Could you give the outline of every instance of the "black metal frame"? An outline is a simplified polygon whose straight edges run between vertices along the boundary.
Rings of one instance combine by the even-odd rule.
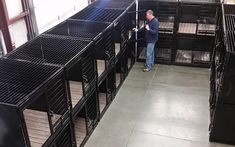
[[[118,91],[122,85],[129,72],[127,71],[129,71],[128,68],[128,61],[125,54],[124,53],[126,52],[124,51],[121,56],[117,61],[116,59],[115,66],[116,80],[115,84],[116,82],[117,93]],[[118,78],[116,77],[119,76]]]
[[[215,35],[217,18],[219,13],[220,2],[216,0],[201,1],[183,0],[178,1],[158,0],[152,0],[150,1],[142,0],[138,3],[140,4],[139,11],[144,10],[147,8],[157,12],[156,15],[159,20],[159,23],[164,22],[173,24],[173,27],[167,29],[163,29],[159,26],[159,40],[157,43],[155,53],[170,54],[171,52],[171,60],[168,55],[168,60],[162,60],[155,57],[155,63],[169,64],[184,65],[190,66],[209,67],[210,62],[194,62],[192,57],[192,62],[188,63],[178,63],[175,61],[177,54],[179,48],[174,46],[171,51],[167,43],[164,45],[161,39],[168,35],[171,35],[173,39],[173,44],[177,44],[179,39],[183,37],[188,38],[209,38],[209,40],[213,42],[213,38]],[[200,39],[196,39],[195,44],[193,40],[189,43],[190,47],[189,52],[197,57],[203,56],[208,54],[208,52],[210,56],[212,53],[212,49],[215,47],[211,43],[210,50],[205,52],[198,52],[198,47],[202,44],[206,42],[202,39],[200,43]],[[194,23],[196,29],[193,34],[182,33],[178,32],[179,28],[181,22],[186,23]],[[138,54],[138,61],[145,61],[145,59],[140,59],[139,56],[145,46],[143,33],[138,34],[139,39]],[[143,12],[139,19],[143,21],[145,18],[145,11],[141,11]],[[202,27],[208,27],[208,30],[204,28]],[[163,50],[159,48],[167,48]]]
[[[216,46],[214,50],[212,59],[213,61],[211,67],[211,71],[212,71],[210,79],[211,83],[210,90],[210,113],[211,119],[210,128],[210,141],[220,142],[225,143],[231,144],[235,144],[234,138],[235,138],[234,132],[235,130],[235,125],[234,127],[235,120],[233,116],[235,113],[235,103],[234,96],[235,94],[232,89],[235,85],[235,70],[234,72],[235,64],[235,56],[234,52],[235,50],[234,41],[235,31],[228,20],[231,14],[234,10],[230,8],[235,8],[234,4],[230,6],[222,4],[222,9],[220,22],[218,22],[219,26],[220,26],[216,37]]]
[[[93,47],[95,51],[96,60],[104,60],[105,64],[105,70],[109,68],[114,60],[115,54],[114,47],[113,28],[113,24],[108,23],[98,22],[83,20],[71,20],[71,19],[62,23],[46,32],[48,34],[54,34],[63,36],[67,36],[75,38],[79,40],[93,41]],[[105,71],[98,77],[98,81],[102,80],[103,78],[106,74],[106,72]],[[96,67],[98,68],[98,65]],[[96,71],[98,72],[98,69]]]
[[[98,98],[100,101],[100,94],[101,94],[105,95],[105,99],[106,99],[105,105],[102,111],[100,108],[100,112],[101,116],[102,117],[108,108],[114,98],[116,94],[115,73],[115,68],[113,67],[114,68],[110,68],[108,73],[103,81],[99,83],[98,88]]]
[[[14,51],[8,54],[2,59],[0,59],[0,63],[6,61],[22,64],[18,65],[16,63],[14,67],[16,71],[0,71],[7,74],[3,76],[7,79],[10,72],[14,76],[10,78],[10,83],[0,83],[3,92],[2,96],[5,96],[6,92],[13,92],[12,95],[22,96],[22,91],[25,85],[30,92],[15,109],[11,104],[1,105],[5,103],[0,103],[0,110],[9,112],[0,115],[4,119],[10,124],[10,129],[14,129],[14,134],[18,135],[16,141],[10,142],[6,142],[6,146],[13,143],[11,146],[30,146],[26,123],[23,112],[27,108],[32,108],[43,109],[44,103],[41,99],[45,98],[45,110],[48,118],[51,135],[42,146],[76,146],[76,136],[73,128],[76,127],[75,118],[81,115],[85,120],[86,132],[85,137],[80,146],[83,146],[91,134],[94,130],[100,119],[100,114],[98,98],[98,90],[106,93],[107,104],[106,105],[106,110],[117,93],[116,84],[116,73],[121,73],[119,88],[120,87],[134,63],[133,48],[129,53],[129,34],[135,24],[130,19],[135,20],[134,13],[135,15],[135,4],[133,0],[127,1],[123,2],[106,2],[107,5],[103,7],[97,6],[98,2],[89,6],[75,15],[46,32],[23,45]],[[75,81],[82,82],[82,98],[73,106],[71,84],[70,80]],[[105,60],[105,70],[102,76],[98,77],[97,63],[95,59],[100,59]],[[34,90],[30,88],[39,83],[35,81],[43,76],[47,77],[50,72],[49,67],[53,68],[55,73],[43,81],[41,85]],[[16,80],[24,77],[24,71],[26,75],[31,73],[28,66],[32,64],[33,77],[26,80]],[[120,43],[120,52],[115,58],[115,43]],[[64,115],[61,117],[55,117],[51,118],[54,113],[60,113]],[[20,91],[8,91],[19,86]],[[128,59],[131,59],[131,65],[128,69]],[[78,15],[82,15],[77,19],[73,18]],[[36,67],[42,67],[41,70],[36,70]],[[11,133],[7,138],[14,137]],[[26,83],[31,80],[33,81],[28,84]],[[23,128],[17,129],[19,125]],[[21,66],[27,67],[24,69]],[[11,121],[8,121],[9,117]],[[2,65],[0,68],[3,69]],[[6,66],[11,67],[11,65]]]
[[[25,117],[26,117],[24,112],[28,109],[33,110],[39,112],[44,112],[47,117],[48,121],[47,120],[50,135],[48,139],[43,144],[43,146],[48,146],[64,126],[70,118],[69,112],[71,111],[69,105],[70,102],[69,97],[67,94],[67,87],[65,77],[62,68],[52,66],[48,66],[39,64],[29,63],[18,61],[6,59],[1,59],[0,62],[1,68],[1,72],[0,72],[2,79],[0,83],[1,89],[1,93],[0,106],[1,112],[6,112],[0,115],[1,119],[4,123],[3,129],[4,127],[7,131],[4,137],[7,137],[1,145],[6,146],[30,146],[28,127],[26,123]],[[61,115],[59,118],[55,117],[55,115]]]
[[[129,18],[134,18],[129,15],[128,11],[130,11],[132,7],[131,6],[127,8],[127,10],[122,9],[118,8],[99,8],[91,6],[92,7],[88,7],[71,17],[69,18],[71,19],[86,20],[90,20],[100,22],[104,22],[113,23],[114,25],[114,42],[120,44],[122,46],[128,41],[129,31],[131,29],[129,24],[128,24],[126,20]],[[121,50],[120,53],[122,52],[123,48],[121,47],[120,50]],[[121,56],[117,55],[116,58],[118,58]],[[134,5],[134,3],[130,4],[133,5]]]
[[[72,38],[61,36],[49,35],[43,34],[29,42],[20,47],[16,50],[8,54],[6,57],[10,59],[22,60],[26,62],[33,62],[37,63],[46,64],[63,67],[66,75],[66,79],[68,83],[68,87],[69,91],[68,95],[72,98],[71,93],[70,81],[82,82],[82,91],[83,95],[78,103],[74,105],[73,112],[74,114],[78,108],[84,101],[94,88],[94,86],[96,83],[97,77],[95,73],[96,67],[94,58],[95,54],[95,50],[93,49],[92,42],[88,41],[83,41]]]
[[[79,116],[80,120],[81,118],[85,119],[86,132],[84,133],[86,134],[84,138],[79,147],[80,147],[84,146],[86,142],[94,130],[97,125],[100,118],[99,104],[98,99],[97,90],[94,90],[90,96],[86,99],[85,103],[81,106],[80,107],[77,113],[72,115],[73,123],[73,130],[74,128],[75,130],[78,124],[75,123],[75,118],[76,120]],[[76,132],[76,131],[74,130],[75,134],[75,143],[77,147]],[[79,135],[78,133],[77,135]]]

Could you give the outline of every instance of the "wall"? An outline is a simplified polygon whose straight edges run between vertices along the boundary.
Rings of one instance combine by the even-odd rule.
[[[36,20],[38,28],[38,32],[41,33],[45,31],[59,23],[76,13],[88,5],[88,0],[44,0],[33,0],[34,9],[35,13]]]
[[[24,19],[22,19],[10,25],[9,26],[10,33],[13,45],[14,44],[16,48],[17,47],[21,45],[27,41],[28,41],[27,32],[26,24]],[[9,18],[10,19],[18,15],[23,11],[22,7],[21,0],[6,0],[6,2]]]
[[[0,57],[2,57],[4,53],[5,55],[6,53],[6,48],[5,47],[3,35],[1,29],[0,31]]]

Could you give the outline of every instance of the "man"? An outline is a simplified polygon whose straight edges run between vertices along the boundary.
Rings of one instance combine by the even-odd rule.
[[[147,18],[146,24],[143,29],[142,27],[141,30],[144,29],[145,29],[145,39],[147,47],[146,56],[146,60],[145,69],[144,67],[143,72],[147,72],[149,71],[153,68],[154,62],[154,52],[155,44],[158,40],[158,31],[159,23],[157,18],[153,15],[153,11],[152,10],[148,10],[146,13],[146,20]],[[133,30],[137,31],[139,30],[135,28]]]

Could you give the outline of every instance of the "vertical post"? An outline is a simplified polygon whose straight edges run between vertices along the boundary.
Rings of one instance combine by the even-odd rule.
[[[27,13],[26,14],[25,17],[25,21],[28,33],[28,40],[31,40],[34,36],[33,30],[32,26],[33,28],[31,16],[29,9],[29,4],[28,0],[21,0],[23,12]]]
[[[137,60],[138,56],[137,58],[138,54],[137,53],[138,43],[137,38],[138,40],[138,34],[136,30],[135,35],[135,41],[136,39],[135,46],[135,62],[137,62]],[[135,0],[136,4],[136,28],[138,28],[138,0]]]
[[[8,26],[9,22],[9,18],[8,14],[5,0],[0,0],[0,21],[1,19],[0,24],[0,28],[2,31],[3,36],[6,47],[7,52],[8,52],[12,51],[14,47],[12,43],[10,32]]]

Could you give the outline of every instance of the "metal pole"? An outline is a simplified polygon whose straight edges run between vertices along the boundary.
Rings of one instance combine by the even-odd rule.
[[[138,56],[137,52],[138,44],[137,40],[138,38],[138,34],[136,30],[135,35],[135,41],[136,39],[135,46],[135,62],[137,62],[137,57],[138,59],[137,54]],[[136,4],[136,26],[134,27],[138,28],[138,0],[135,0]]]
[[[0,28],[2,31],[3,36],[5,45],[6,47],[7,52],[9,52],[13,50],[14,48],[14,43],[13,45],[12,41],[8,25],[9,25],[9,18],[6,4],[5,0],[0,0]]]

